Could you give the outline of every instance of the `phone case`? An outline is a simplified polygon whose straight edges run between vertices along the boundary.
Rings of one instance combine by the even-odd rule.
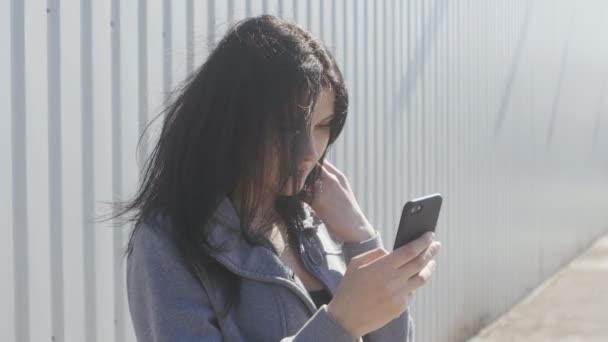
[[[429,231],[435,231],[442,203],[442,198],[440,194],[436,193],[419,198],[413,199],[407,202],[403,208],[398,230],[395,240],[394,249],[398,248],[416,239]]]

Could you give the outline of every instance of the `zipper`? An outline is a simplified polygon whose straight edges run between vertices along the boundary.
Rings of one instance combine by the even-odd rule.
[[[289,269],[288,275],[289,279],[281,278],[279,277],[275,278],[266,276],[262,276],[247,272],[243,272],[230,262],[221,256],[216,256],[216,260],[219,262],[232,272],[242,277],[268,283],[280,285],[286,288],[298,296],[304,303],[310,312],[311,316],[315,314],[317,310],[316,306],[312,300],[297,283],[295,271]]]
[[[315,270],[315,267],[311,266],[309,258],[311,253],[316,252],[322,263],[323,256],[318,246],[321,243],[315,239],[319,238],[314,234],[308,238],[312,239],[307,255],[303,247],[305,245],[302,240],[302,233],[299,237],[300,251],[300,258],[308,272],[309,272],[317,277],[323,286],[323,287],[333,298],[333,294],[328,286],[327,281],[323,276],[323,275]],[[312,251],[309,249],[313,249]]]

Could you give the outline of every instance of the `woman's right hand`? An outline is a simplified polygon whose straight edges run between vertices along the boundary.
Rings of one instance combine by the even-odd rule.
[[[338,323],[356,338],[380,328],[399,316],[408,308],[413,292],[418,288],[427,283],[435,268],[436,262],[432,259],[437,255],[441,244],[433,241],[433,234],[428,233],[390,253],[380,247],[352,258],[342,279],[334,297],[328,305],[328,311]]]

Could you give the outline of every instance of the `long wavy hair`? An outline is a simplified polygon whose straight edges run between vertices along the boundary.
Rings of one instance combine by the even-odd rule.
[[[335,95],[335,105],[328,146],[318,162],[321,166],[328,150],[341,133],[347,116],[348,94],[342,75],[331,53],[322,42],[296,24],[272,15],[263,15],[238,21],[228,31],[201,66],[174,91],[170,102],[158,117],[165,117],[159,138],[145,164],[140,187],[129,201],[115,203],[111,219],[120,219],[134,226],[125,252],[128,256],[135,247],[133,237],[142,224],[160,210],[171,218],[171,233],[186,266],[199,281],[201,270],[218,278],[229,292],[229,301],[221,314],[227,313],[238,300],[239,279],[210,256],[218,248],[209,243],[206,225],[224,197],[238,194],[239,218],[243,237],[251,244],[266,244],[266,237],[274,217],[253,227],[253,218],[266,217],[260,211],[268,196],[268,174],[276,174],[279,191],[285,188],[290,177],[296,178],[298,165],[302,159],[309,136],[312,109],[322,91],[332,89]],[[305,191],[296,191],[301,178],[293,183],[292,195],[272,198],[276,211],[288,228],[288,239],[292,244],[294,233],[301,228],[304,211]],[[317,179],[319,168],[318,164],[305,181],[308,186]]]

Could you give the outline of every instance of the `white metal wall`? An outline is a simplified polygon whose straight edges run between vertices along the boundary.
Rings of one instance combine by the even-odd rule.
[[[387,247],[391,247],[402,205],[407,199],[439,191],[445,199],[437,233],[444,245],[435,276],[428,287],[418,292],[412,307],[419,341],[461,341],[505,311],[608,228],[608,100],[608,40],[608,3],[600,0],[489,1],[485,0],[284,1],[142,0],[137,1],[49,0],[0,0],[0,227],[0,298],[0,341],[134,341],[124,290],[124,261],[119,257],[128,232],[90,223],[90,218],[108,208],[101,203],[133,193],[138,180],[135,143],[146,122],[159,111],[168,91],[205,58],[207,45],[219,39],[232,20],[265,12],[292,18],[322,37],[335,53],[347,79],[353,105],[346,129],[329,158],[346,172],[370,221],[382,232]]]

